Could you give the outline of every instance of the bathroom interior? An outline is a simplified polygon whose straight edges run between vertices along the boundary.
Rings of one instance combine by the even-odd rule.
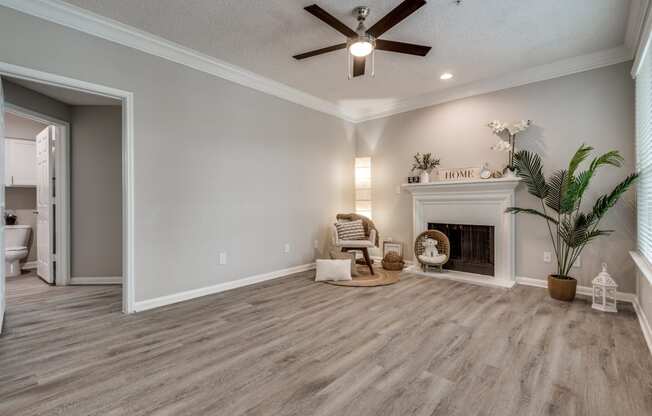
[[[5,270],[8,294],[27,284],[33,285],[122,285],[122,102],[111,98],[26,80],[3,76],[1,80],[4,99],[4,182],[5,214],[4,218]],[[63,218],[67,218],[67,223],[56,223]],[[59,176],[56,166],[63,166]]]
[[[36,139],[38,135],[48,131],[50,126],[5,111],[4,115],[5,125],[5,170],[4,175],[5,189],[5,275],[9,278],[19,276],[23,274],[35,274],[48,283],[54,283],[48,280],[49,276],[40,276],[37,270],[38,258],[38,213],[37,198],[38,186]]]

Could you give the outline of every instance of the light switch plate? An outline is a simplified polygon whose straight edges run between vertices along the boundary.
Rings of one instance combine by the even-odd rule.
[[[285,253],[290,253],[290,245],[291,244],[287,243],[284,245],[284,249]]]
[[[219,255],[219,263],[220,265],[224,265],[227,264],[227,253],[225,252],[220,252]]]

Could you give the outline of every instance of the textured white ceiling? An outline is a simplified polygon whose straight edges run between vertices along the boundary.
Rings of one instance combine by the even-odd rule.
[[[346,80],[346,52],[342,50],[301,61],[292,60],[291,55],[343,42],[343,36],[302,9],[315,2],[354,29],[356,23],[351,11],[357,2],[341,0],[65,0],[70,3],[250,70],[341,106],[349,112],[365,112],[370,108],[551,62],[620,46],[624,43],[630,0],[466,0],[458,7],[453,0],[433,0],[380,38],[434,46],[429,55],[424,58],[386,52],[376,53],[376,78]],[[368,27],[399,4],[402,0],[365,0],[358,3],[372,7]],[[456,77],[451,81],[443,82],[438,78],[443,71],[451,71]]]

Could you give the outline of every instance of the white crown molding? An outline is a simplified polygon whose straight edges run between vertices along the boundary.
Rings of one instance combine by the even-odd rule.
[[[110,41],[189,67],[306,107],[350,121],[350,117],[335,104],[237,66],[116,21],[58,0],[0,0],[0,5]]]
[[[409,98],[394,103],[384,108],[376,108],[364,115],[359,114],[354,119],[355,123],[376,119],[456,100],[547,80],[608,66],[628,61],[633,58],[632,52],[624,46],[561,60],[551,63],[529,68],[493,78],[477,81],[440,91]]]
[[[351,112],[334,103],[317,97],[248,70],[162,38],[59,0],[0,0],[0,5],[116,43],[201,71],[291,102],[355,123],[384,117],[446,102],[559,77],[619,63],[633,59],[633,52],[627,45],[586,55],[574,57],[492,78],[473,82],[444,90],[402,100],[388,106],[374,107],[365,112]],[[627,34],[627,42],[631,45],[636,36],[636,27],[643,24],[635,20],[636,13],[631,10]],[[632,9],[638,10],[640,4],[647,4],[651,0],[632,0]]]
[[[638,48],[639,43],[646,15],[650,2],[650,0],[631,0],[624,45],[631,51],[635,52]]]
[[[202,288],[190,290],[169,295],[141,301],[135,302],[135,311],[139,312],[164,306],[229,290],[254,284],[286,276],[315,269],[315,263],[310,263],[289,268],[249,277],[223,283]]]
[[[632,6],[634,14],[634,4],[638,3],[637,15],[635,19],[631,14],[628,29],[628,38],[625,39],[631,43],[631,47],[634,52],[635,58],[631,73],[635,79],[640,69],[641,64],[649,49],[651,33],[652,33],[652,18],[650,18],[650,0],[634,0]]]

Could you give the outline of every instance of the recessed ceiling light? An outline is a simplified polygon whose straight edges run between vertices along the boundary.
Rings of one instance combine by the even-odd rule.
[[[453,78],[453,74],[446,72],[447,73],[443,73],[440,77],[441,80],[449,80]]]

